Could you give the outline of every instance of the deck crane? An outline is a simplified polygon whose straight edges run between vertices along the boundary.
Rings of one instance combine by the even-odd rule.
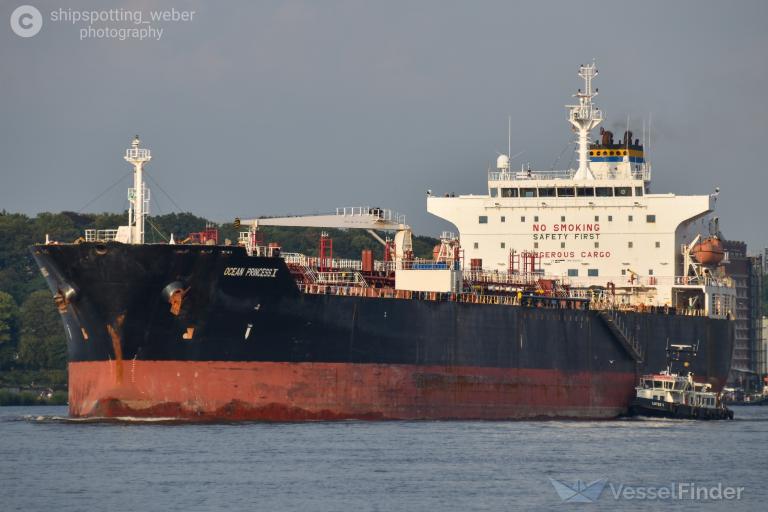
[[[336,209],[335,213],[277,217],[249,218],[236,218],[234,223],[235,227],[248,226],[249,230],[248,242],[245,247],[250,255],[254,252],[254,246],[250,241],[255,240],[255,236],[260,226],[299,227],[331,228],[344,229],[363,229],[367,231],[377,240],[386,246],[386,242],[376,234],[374,230],[387,231],[395,231],[394,243],[395,247],[395,261],[399,262],[412,256],[412,230],[405,222],[405,216],[397,214],[388,209],[376,207],[345,207]]]

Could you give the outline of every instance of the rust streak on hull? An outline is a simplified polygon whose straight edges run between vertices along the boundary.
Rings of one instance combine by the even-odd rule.
[[[123,379],[123,356],[120,333],[124,320],[124,315],[119,315],[115,322],[116,328],[109,324],[106,327],[112,342],[112,346],[115,357],[115,378],[118,384],[121,384]]]

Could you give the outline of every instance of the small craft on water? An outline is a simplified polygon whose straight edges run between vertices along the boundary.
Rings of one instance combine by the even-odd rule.
[[[713,391],[711,384],[696,382],[691,371],[679,372],[674,370],[675,363],[680,363],[683,368],[689,368],[691,360],[697,355],[698,346],[676,344],[667,346],[667,368],[659,373],[642,375],[636,390],[636,395],[630,407],[630,415],[690,419],[714,420],[719,419],[734,419],[733,411],[727,408],[721,394]]]

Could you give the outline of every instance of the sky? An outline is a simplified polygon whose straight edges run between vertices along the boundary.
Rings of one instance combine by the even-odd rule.
[[[648,157],[653,165],[652,191],[702,195],[721,187],[717,213],[725,238],[747,241],[752,254],[768,246],[768,173],[760,155],[768,140],[768,2],[654,1],[633,2],[387,1],[242,1],[214,2],[86,1],[54,2],[27,0],[39,10],[43,22],[35,36],[19,37],[8,22],[21,2],[5,1],[0,7],[0,118],[0,209],[32,215],[42,211],[123,211],[131,168],[121,158],[136,133],[154,155],[147,169],[155,214],[186,210],[224,223],[238,217],[325,212],[341,206],[377,205],[404,213],[417,234],[436,234],[451,227],[427,213],[425,193],[486,193],[486,170],[507,147],[507,118],[511,115],[512,165],[546,169],[577,165],[565,108],[580,85],[577,66],[595,59],[599,68],[597,105],[604,111],[604,127],[622,133],[629,117],[635,135],[653,118]],[[73,19],[95,9],[102,20]],[[36,24],[35,18],[23,18],[24,27]],[[170,19],[151,19],[166,10]]]

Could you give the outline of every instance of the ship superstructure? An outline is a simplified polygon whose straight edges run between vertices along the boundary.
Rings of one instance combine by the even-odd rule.
[[[580,66],[579,74],[585,82],[577,94],[578,104],[568,107],[568,119],[577,135],[578,168],[563,170],[512,170],[509,155],[499,155],[496,169],[488,171],[488,193],[484,195],[430,196],[427,201],[428,211],[456,226],[465,255],[475,268],[502,274],[520,271],[519,258],[525,253],[535,260],[535,270],[578,288],[609,292],[621,304],[634,307],[672,307],[718,317],[727,317],[735,309],[733,285],[714,271],[722,259],[699,261],[694,253],[700,241],[717,236],[717,221],[713,215],[719,191],[707,195],[691,196],[651,192],[651,165],[646,161],[643,142],[628,129],[619,140],[609,131],[602,130],[598,140],[590,141],[588,135],[604,118],[592,100],[597,93],[591,86],[597,70],[594,64]]]

